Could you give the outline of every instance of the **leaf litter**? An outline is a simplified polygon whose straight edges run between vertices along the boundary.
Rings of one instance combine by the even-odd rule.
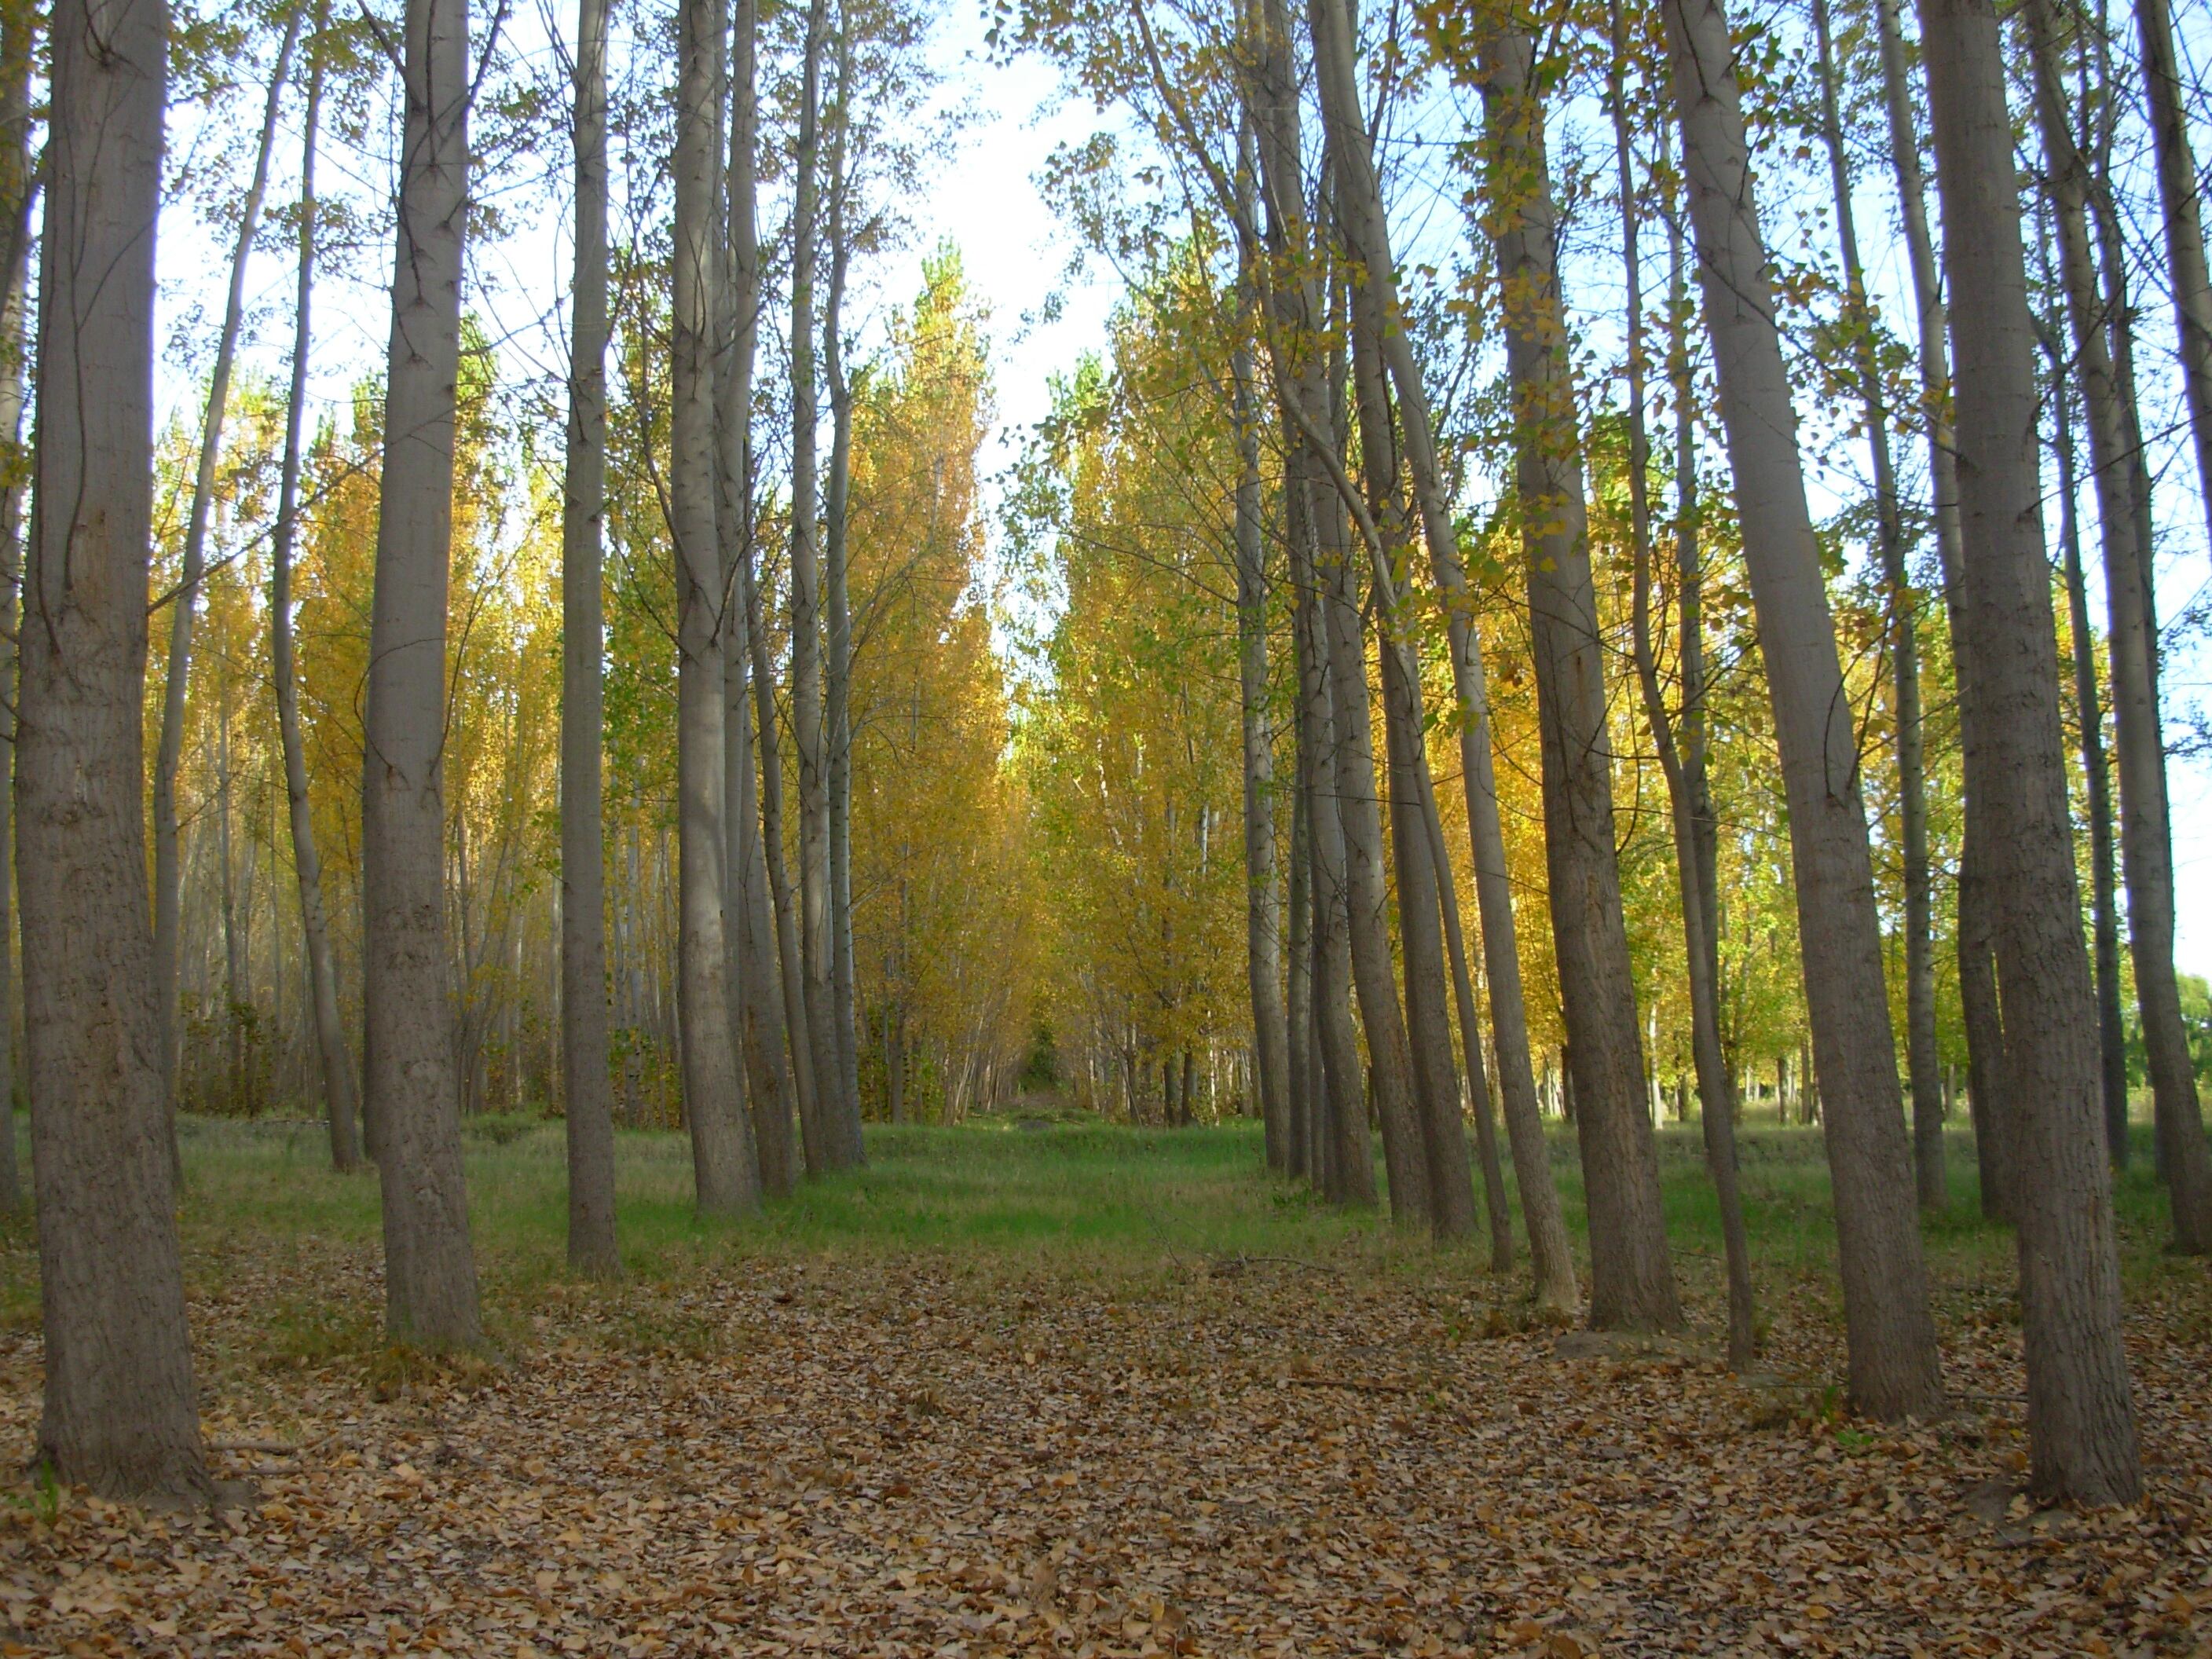
[[[256,1502],[218,1514],[149,1513],[65,1492],[0,1510],[0,1654],[928,1655],[1407,1654],[2212,1655],[2212,1394],[2203,1367],[2211,1304],[2200,1269],[2167,1268],[2129,1313],[2149,1496],[2129,1510],[2034,1513],[2027,1502],[2017,1328],[1967,1293],[1947,1297],[1947,1376],[1969,1406],[1944,1423],[1892,1429],[1844,1416],[1830,1387],[1842,1358],[1826,1293],[1811,1279],[1775,1309],[1766,1379],[1731,1379],[1693,1345],[1563,1340],[1462,1266],[1202,1261],[1124,1274],[915,1255],[738,1263],[659,1283],[544,1288],[504,1363],[431,1366],[360,1346],[271,1336],[270,1309],[379,1307],[374,1252],[336,1245],[225,1269],[191,1309],[219,1474],[252,1474]],[[0,1432],[27,1449],[38,1415],[38,1337],[21,1329],[0,1338]]]

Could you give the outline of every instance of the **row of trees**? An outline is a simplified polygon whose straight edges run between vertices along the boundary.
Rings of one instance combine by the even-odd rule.
[[[2159,0],[2116,40],[2096,17],[2024,8],[2009,50],[1991,8],[1929,0],[1909,40],[1894,4],[1743,34],[1717,3],[1417,9],[1418,38],[1344,0],[1241,8],[1039,1],[1018,23],[1158,159],[1149,175],[1107,140],[1059,157],[1054,179],[1102,255],[1141,276],[1109,366],[1065,397],[1035,466],[1066,612],[1044,653],[1056,698],[1042,763],[1086,794],[1073,863],[1101,866],[1091,950],[1066,995],[1123,1066],[1172,1058],[1236,996],[1220,972],[1224,883],[1211,836],[1233,698],[1242,714],[1243,994],[1271,1164],[1355,1202],[1376,1192],[1366,1130],[1378,1121],[1392,1215],[1449,1239],[1478,1224],[1472,1169],[1485,1173],[1495,1260],[1510,1249],[1501,1176],[1509,1155],[1540,1295],[1578,1304],[1538,1121],[1536,1035],[1555,995],[1590,1212],[1589,1310],[1603,1327],[1665,1328],[1681,1318],[1661,1216],[1652,1128],[1653,978],[1684,991],[1692,1070],[1727,1243],[1732,1352],[1747,1358],[1753,1328],[1734,1133],[1747,842],[1778,830],[1789,852],[1786,971],[1800,975],[1841,1245],[1853,1401],[1880,1418],[1927,1415],[1944,1399],[1914,1195],[1942,1205],[1946,1097],[1940,987],[1955,1005],[1986,1203],[2017,1226],[2035,1486],[2101,1502],[2139,1489],[2124,1358],[2110,1165],[2126,1158],[2124,975],[2103,700],[2109,693],[2119,772],[2118,878],[2176,1244],[2207,1247],[2197,1220],[2206,1151],[2174,964],[2169,830],[2151,560],[2154,492],[2133,364],[2132,282],[2173,295],[2179,406],[2199,442],[2212,433],[2193,388],[2205,290],[2183,92]],[[1664,975],[1650,975],[1639,997],[1634,808],[1667,829]],[[1760,206],[1770,177],[1824,185],[1827,252],[1778,256]],[[1902,331],[1872,295],[1857,216],[1880,188],[1909,256]],[[2164,258],[2146,268],[2113,132],[2148,133]],[[2091,628],[2074,487],[2097,486],[2106,642]],[[1812,459],[1850,450],[1864,503],[1819,525]],[[1540,816],[1545,905],[1528,902],[1515,827]],[[1463,192],[1471,258],[1433,228],[1436,201]],[[2063,580],[2046,554],[2046,471],[2059,473]],[[2014,108],[2039,140],[2028,191],[2014,173]],[[1516,691],[1530,681],[1538,760],[1522,766]],[[1492,497],[1471,514],[1470,471],[1494,456]],[[1802,438],[1796,404],[1810,390],[1826,427]],[[2092,833],[2077,847],[2069,787],[2079,781]],[[1552,143],[1573,132],[1574,168],[1555,178]]]
[[[618,1115],[689,1130],[702,1212],[741,1213],[799,1176],[860,1163],[863,1091],[890,1117],[957,1114],[1006,1088],[1028,1042],[1021,802],[999,768],[1009,715],[987,618],[976,458],[993,416],[981,312],[950,249],[856,352],[855,274],[904,234],[891,209],[919,164],[921,17],[896,6],[683,7],[674,32],[584,0],[560,88],[535,84],[457,0],[410,0],[393,26],[297,0],[210,27],[130,0],[56,8],[40,86],[32,7],[2,7],[18,276],[9,301],[39,412],[9,512],[29,504],[20,766],[27,1053],[50,1366],[40,1451],[63,1477],[121,1494],[206,1492],[175,1231],[178,1104],[252,1109],[297,1087],[325,1103],[336,1166],[376,1165],[383,1199],[387,1324],[394,1338],[435,1350],[483,1341],[459,1147],[465,1108],[558,1104],[570,1137],[570,1259],[580,1273],[617,1274],[612,1127]],[[565,131],[576,227],[566,373],[514,378],[464,295],[488,169]],[[228,295],[194,418],[155,434],[153,250],[228,164],[247,186],[228,217]],[[319,280],[375,240],[380,207],[318,185],[372,173],[387,113],[397,147],[387,367],[319,422],[309,392]],[[289,387],[253,372],[248,267],[280,252],[290,262]],[[204,129],[252,108],[234,154],[162,172],[172,54]],[[37,249],[38,326],[23,327],[22,254]],[[300,165],[297,198],[268,211],[288,150]],[[627,21],[629,76],[610,77],[611,44]],[[49,134],[43,164],[29,161],[39,91]]]

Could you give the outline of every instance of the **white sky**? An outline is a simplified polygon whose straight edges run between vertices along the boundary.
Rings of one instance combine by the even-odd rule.
[[[1079,140],[1113,118],[1061,98],[1057,75],[1030,59],[1011,64],[988,61],[978,0],[951,0],[931,51],[945,82],[939,103],[971,112],[952,155],[908,206],[915,239],[863,277],[852,313],[863,325],[919,290],[921,258],[944,237],[961,247],[969,285],[988,304],[999,422],[983,463],[994,474],[1016,457],[1025,433],[1048,411],[1050,379],[1103,343],[1119,288],[1094,264],[1087,281],[1063,283],[1074,241],[1045,203],[1033,176],[1056,143]],[[506,343],[503,372],[556,371],[566,357],[559,323],[570,255],[558,206],[517,210],[515,229],[501,245],[477,251],[470,301]],[[380,370],[388,313],[389,246],[363,255],[351,271],[328,275],[319,290],[313,396],[334,405],[362,375]],[[2180,966],[2212,975],[2212,762],[2177,760],[2171,768]],[[179,331],[210,342],[220,308],[223,251],[215,234],[177,214],[165,219],[161,249],[165,342]],[[292,273],[286,258],[257,256],[249,278],[258,326],[243,362],[281,380],[289,352]],[[2203,542],[2192,532],[2160,575],[2166,615],[2206,584]],[[2212,651],[2202,646],[2166,668],[2169,706],[2202,705],[2212,688]],[[1877,289],[1896,283],[1901,254],[1871,193],[1861,228]],[[197,416],[198,382],[210,346],[201,343],[189,368],[165,363],[161,393],[164,408]],[[551,63],[544,10],[529,4],[517,7],[510,38],[529,62]],[[374,166],[325,148],[325,185],[380,188]],[[296,192],[296,134],[279,150],[270,204],[287,204]],[[173,122],[173,150],[189,151],[198,129],[188,113]],[[2157,306],[2146,302],[2146,330],[2167,327]],[[2161,518],[2174,519],[2183,505],[2179,489]],[[2157,374],[2166,359],[2163,344],[2145,368]],[[563,29],[573,27],[572,6],[559,5]],[[1771,204],[1769,232],[1786,235]],[[1060,308],[1051,322],[1038,318],[1054,299]]]

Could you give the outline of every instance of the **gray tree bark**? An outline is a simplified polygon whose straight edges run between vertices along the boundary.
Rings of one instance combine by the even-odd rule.
[[[562,527],[563,668],[561,740],[562,1052],[568,1182],[568,1255],[571,1269],[587,1278],[611,1278],[621,1272],[617,1224],[605,925],[603,775],[604,702],[603,526],[605,495],[607,295],[607,0],[579,0],[574,82],[575,240]]]
[[[177,789],[191,659],[193,624],[204,563],[206,536],[213,506],[230,380],[244,313],[246,265],[258,228],[289,64],[307,9],[303,4],[292,9],[267,90],[256,159],[232,248],[225,310],[206,403],[179,586],[173,598],[162,717],[153,785],[155,839],[155,946],[166,1085],[173,1102],[179,1056],[177,1007],[180,940],[180,877]]]
[[[1656,1144],[1644,1093],[1643,1054],[1617,862],[1603,653],[1589,555],[1575,402],[1556,268],[1556,224],[1530,36],[1508,32],[1486,42],[1486,137],[1492,167],[1495,241],[1514,401],[1516,471],[1540,715],[1550,910],[1578,1109],[1576,1118],[1591,1218],[1591,1324],[1601,1328],[1670,1329],[1682,1320],[1661,1206]]]
[[[1913,1201],[1913,1181],[1884,980],[1869,842],[1857,770],[1856,741],[1807,501],[1765,252],[1753,196],[1749,153],[1726,16],[1719,0],[1666,0],[1663,9],[1704,299],[1788,800],[1805,983],[1836,1210],[1854,1403],[1875,1418],[1932,1415],[1942,1407],[1940,1362]]]
[[[1826,0],[1815,0],[1814,15],[1822,68],[1821,110],[1855,348],[1854,366],[1864,411],[1874,480],[1878,550],[1886,592],[1903,872],[1908,1072],[1917,1190],[1922,1209],[1937,1212],[1948,1206],[1935,992],[1931,872],[1929,864],[1917,621],[1918,597],[1907,570],[1907,540],[1890,441],[1890,413],[1881,378],[1876,319],[1869,302],[1856,231],[1849,164],[1838,109],[1838,81]]]
[[[678,1014],[686,1122],[692,1142],[696,1203],[704,1214],[740,1214],[758,1207],[761,1184],[730,1027],[723,905],[722,775],[724,681],[720,554],[717,520],[713,234],[721,161],[714,116],[719,84],[720,18],[713,0],[685,0],[679,12],[679,82],[676,142],[671,362],[671,516],[678,604]]]
[[[2212,532],[2212,273],[2208,273],[2198,176],[2188,131],[2187,113],[2168,0],[2134,0],[2168,258],[2167,276],[2173,294],[2185,401],[2188,410],[2209,532]]]
[[[2063,750],[2055,632],[2043,538],[2038,396],[2002,46],[1990,0],[1924,0],[1920,10],[1943,212],[1945,268],[1953,292],[1976,296],[1952,319],[1959,367],[1956,431],[1965,561],[1962,615],[1970,629],[1973,699],[1960,708],[1968,729],[1967,812],[1983,816],[1989,833],[1996,963],[2006,1036],[2007,1115],[2018,1184],[2018,1249],[2027,1378],[2032,1490],[2043,1498],[2094,1504],[2131,1502],[2142,1490],[2136,1430],[2124,1352],[2114,1222],[2100,1142],[2095,1011],[2081,928]]]
[[[434,1349],[481,1346],[483,1334],[470,1234],[459,1121],[460,1085],[449,1021],[424,1012],[451,1007],[451,957],[447,939],[442,757],[446,722],[446,648],[467,160],[467,0],[409,0],[404,15],[404,118],[365,728],[362,827],[365,1110],[370,1148],[379,1164],[386,1256],[386,1324],[393,1339]]]
[[[152,507],[155,235],[161,182],[168,17],[161,0],[58,0],[52,9],[48,191],[42,246],[33,523],[25,583],[15,788],[29,1094],[37,1203],[45,1384],[37,1455],[59,1479],[113,1498],[203,1498],[210,1495],[186,1323],[146,886],[143,732]]]
[[[787,1050],[788,1030],[778,967],[754,757],[751,702],[755,475],[751,408],[763,292],[757,223],[757,7],[754,0],[737,0],[732,39],[732,125],[726,190],[729,336],[718,385],[718,441],[722,489],[720,500],[726,630],[724,702],[724,809],[728,892],[725,917],[733,1021],[743,1045],[761,1181],[765,1194],[781,1196],[792,1190],[797,1173],[793,1122],[799,1111],[797,1082]]]
[[[2195,1255],[2212,1250],[2212,1154],[2208,1154],[2172,959],[2174,919],[2170,827],[2148,553],[2141,539],[2131,438],[2106,330],[2112,325],[2100,294],[2087,220],[2089,166],[2069,124],[2058,21],[2047,0],[2027,0],[2022,9],[2035,71],[2037,111],[2057,228],[2062,282],[2085,406],[2105,569],[2121,794],[2120,854],[2127,889],[2130,940],[2177,1249]]]

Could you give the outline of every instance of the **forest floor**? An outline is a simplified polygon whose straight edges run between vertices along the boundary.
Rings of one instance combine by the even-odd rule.
[[[1753,1132],[1745,1158],[1767,1327],[1762,1377],[1731,1379],[1710,1358],[1721,1314],[1717,1237],[1689,1132],[1662,1133],[1671,1219],[1694,1328],[1688,1340],[1642,1352],[1566,1336],[1529,1318],[1523,1278],[1492,1277],[1479,1250],[1441,1255],[1263,1180],[1249,1129],[1157,1133],[1067,1127],[876,1130],[867,1172],[811,1187],[757,1222],[708,1228],[688,1213],[684,1141],[672,1134],[623,1137],[625,1284],[573,1284],[561,1273],[560,1127],[506,1119],[471,1125],[470,1179],[495,1360],[434,1367],[381,1344],[374,1180],[329,1176],[312,1126],[187,1124],[186,1267],[208,1431],[228,1477],[251,1480],[258,1501],[219,1514],[149,1514],[17,1484],[0,1513],[0,1653],[987,1654],[2212,1654],[2212,1294],[2203,1265],[2161,1256],[2155,1194],[2141,1176],[2122,1188],[2130,1336],[2149,1468],[2147,1501],[2125,1511],[2035,1513],[2016,1492],[2026,1462],[2009,1238],[1973,1218],[1969,1188],[1929,1236],[1955,1416],[1896,1430],[1844,1416],[1831,1226],[1816,1137],[1802,1130]],[[35,1253],[21,1233],[0,1248],[0,1442],[29,1451],[38,1411]]]

